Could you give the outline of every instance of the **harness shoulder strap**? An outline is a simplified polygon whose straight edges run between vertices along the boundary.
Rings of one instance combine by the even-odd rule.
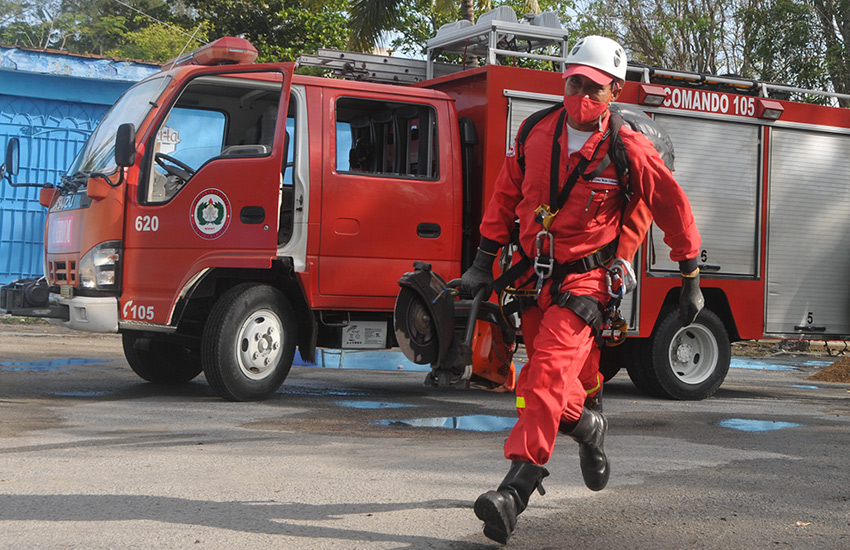
[[[632,193],[629,177],[630,177],[630,161],[627,150],[619,134],[619,130],[626,123],[621,115],[612,111],[609,118],[609,129],[611,133],[611,143],[609,147],[608,155],[613,162],[620,186],[624,193],[625,198],[627,203],[631,199]]]
[[[523,173],[525,172],[525,165],[524,144],[532,129],[542,120],[550,114],[564,108],[563,103],[558,103],[547,108],[535,112],[528,116],[523,123],[516,137],[517,160]]]

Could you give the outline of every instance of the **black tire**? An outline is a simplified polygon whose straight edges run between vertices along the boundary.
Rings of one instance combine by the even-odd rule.
[[[231,289],[216,302],[207,320],[203,333],[201,352],[203,369],[208,382],[217,395],[231,401],[253,401],[265,399],[279,389],[291,369],[297,337],[295,318],[291,304],[280,291],[267,285],[251,283],[243,283]]]
[[[662,397],[663,393],[655,375],[651,357],[651,348],[649,339],[637,339],[633,345],[633,361],[627,365],[627,371],[630,379],[635,386],[644,394],[654,397]]]
[[[638,362],[636,355],[639,352],[641,341],[634,338],[627,338],[625,342],[617,346],[602,348],[600,359],[600,372],[603,376],[606,382],[611,379],[623,369],[627,369],[633,364]]]
[[[161,336],[150,336],[143,333],[130,331],[122,333],[122,343],[125,357],[133,371],[141,378],[151,383],[164,385],[181,384],[192,380],[202,372],[201,359],[199,351],[177,337]]]
[[[642,372],[638,376],[652,395],[679,400],[700,400],[713,395],[726,378],[731,358],[731,346],[729,336],[720,318],[710,310],[703,309],[693,324],[683,328],[676,308],[668,308],[661,311],[660,321],[646,343],[642,355]]]
[[[622,347],[628,345],[625,343],[615,347],[603,347],[601,351],[600,358],[599,371],[603,376],[605,383],[611,379],[625,366],[623,356],[623,352]]]

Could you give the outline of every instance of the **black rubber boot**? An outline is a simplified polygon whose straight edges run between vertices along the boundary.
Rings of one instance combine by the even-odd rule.
[[[610,465],[604,450],[604,438],[608,425],[607,420],[600,412],[584,407],[581,417],[574,427],[567,426],[562,423],[559,431],[568,435],[579,443],[580,464],[583,478],[587,487],[594,491],[600,491],[606,487],[610,474]]]
[[[517,516],[525,510],[531,494],[536,488],[542,496],[545,492],[542,486],[542,479],[549,475],[548,469],[529,462],[514,460],[508,473],[496,491],[487,492],[479,496],[474,505],[474,510],[477,517],[484,522],[484,534],[489,538],[502,544],[506,544],[516,527]]]

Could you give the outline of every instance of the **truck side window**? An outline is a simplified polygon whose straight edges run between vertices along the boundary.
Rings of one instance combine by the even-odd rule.
[[[336,105],[336,169],[342,173],[361,173],[432,180],[438,178],[436,113],[432,106],[420,104],[412,104],[353,98],[340,98]]]
[[[276,138],[275,134],[281,87],[279,73],[268,73],[272,78],[240,78],[224,75],[206,75],[197,77],[188,83],[158,129],[149,145],[147,182],[140,192],[141,201],[148,204],[161,204],[169,201],[193,178],[195,173],[211,161],[234,162],[228,159],[269,156]]]
[[[209,159],[218,156],[224,142],[226,118],[221,111],[175,107],[170,112],[165,122],[158,131],[154,143],[154,161],[151,172],[151,180],[148,188],[147,201],[152,203],[163,202],[171,198],[192,174]]]

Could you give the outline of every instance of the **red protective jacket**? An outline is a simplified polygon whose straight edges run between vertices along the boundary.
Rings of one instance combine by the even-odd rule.
[[[619,232],[618,257],[631,261],[644,238],[653,219],[664,233],[664,240],[671,248],[671,260],[680,261],[696,259],[701,242],[687,197],[647,138],[623,124],[619,133],[630,158],[630,182],[633,196],[623,212],[623,191],[617,183],[617,177],[613,162],[591,182],[579,177],[564,206],[555,218],[550,230],[555,240],[555,258],[558,263],[574,261],[590,254],[615,239]],[[535,239],[542,226],[534,221],[535,211],[539,206],[550,202],[550,178],[552,142],[560,112],[555,111],[538,122],[527,137],[522,150],[509,153],[495,183],[495,190],[484,214],[480,228],[482,237],[504,244],[508,243],[516,219],[520,219],[520,242],[526,253],[534,258],[536,248]],[[565,127],[560,138],[561,157],[559,182],[561,187],[582,156],[589,159],[603,136],[603,132],[595,132],[580,150],[566,158],[568,133]],[[610,146],[610,139],[602,144],[595,158],[584,170],[590,174],[599,164]],[[525,174],[520,167],[517,154],[525,154]],[[602,128],[607,127],[610,113],[606,113]],[[620,217],[624,211],[625,219],[621,228]]]

